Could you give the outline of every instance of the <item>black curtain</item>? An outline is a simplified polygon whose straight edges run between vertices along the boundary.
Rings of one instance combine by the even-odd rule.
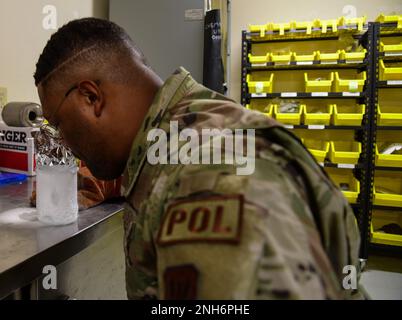
[[[220,9],[215,9],[206,12],[204,27],[204,52],[203,75],[203,85],[210,89],[223,94],[224,92],[224,71],[221,53],[221,32]]]

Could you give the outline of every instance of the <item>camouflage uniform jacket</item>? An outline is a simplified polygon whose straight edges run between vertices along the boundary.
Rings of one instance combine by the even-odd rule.
[[[193,80],[186,70],[179,68],[159,90],[133,143],[123,182],[127,203],[124,215],[127,295],[131,299],[339,299],[362,297],[360,290],[344,290],[342,285],[344,265],[356,266],[359,275],[358,263],[359,233],[353,212],[337,186],[336,187],[297,138],[272,119],[260,113],[248,110],[229,99],[204,87]],[[255,172],[250,175],[237,175],[235,164],[150,164],[146,154],[152,143],[146,138],[151,129],[159,128],[169,132],[170,121],[178,121],[179,130],[190,127],[199,131],[204,128],[233,129],[255,128]]]

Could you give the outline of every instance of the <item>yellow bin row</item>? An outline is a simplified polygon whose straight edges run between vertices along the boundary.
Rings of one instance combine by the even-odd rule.
[[[402,246],[402,235],[389,233],[386,233],[380,230],[379,229],[386,225],[392,224],[396,224],[402,227],[402,215],[400,212],[392,211],[380,211],[374,210],[372,216],[372,221],[370,229],[371,237],[371,242],[373,243],[389,245],[398,246]]]
[[[313,28],[321,28],[321,33],[327,33],[328,27],[332,27],[332,32],[337,32],[339,27],[345,26],[356,25],[358,30],[362,32],[364,24],[366,21],[366,16],[362,17],[352,18],[341,17],[337,19],[329,19],[325,20],[317,19],[310,21],[293,21],[282,23],[270,23],[259,25],[249,25],[250,32],[258,32],[260,37],[264,37],[266,32],[273,32],[271,31],[279,32],[279,35],[284,35],[285,31],[305,29],[307,36],[311,34]]]
[[[358,74],[357,79],[341,79],[338,72],[330,72],[328,79],[309,79],[308,73],[304,73],[305,87],[306,92],[331,92],[331,88],[333,92],[362,92],[366,79],[366,72],[362,72]]]
[[[365,105],[351,105],[339,106],[335,104],[320,106],[316,106],[300,105],[299,111],[296,113],[281,113],[279,110],[277,105],[270,104],[261,109],[262,108],[256,110],[269,116],[274,117],[279,121],[285,124],[300,125],[300,124],[313,125],[328,125],[332,124],[342,126],[356,126],[361,125],[365,110]],[[245,108],[252,109],[249,104]]]
[[[402,15],[387,15],[381,14],[377,17],[376,21],[382,23],[397,23],[397,29],[402,28]]]
[[[361,143],[353,141],[325,141],[304,139],[303,142],[319,163],[320,162],[324,162],[327,157],[332,163],[341,164],[357,164],[360,156],[361,150]]]
[[[253,64],[263,64],[268,62],[281,63],[289,63],[293,61],[299,62],[310,61],[314,61],[331,62],[336,63],[338,59],[342,60],[346,60],[346,62],[359,62],[363,61],[366,55],[367,51],[365,48],[364,50],[356,52],[347,52],[344,50],[339,50],[334,53],[322,53],[319,51],[315,51],[310,54],[299,54],[295,52],[279,53],[268,53],[265,55],[256,55],[248,54],[249,62]]]
[[[379,63],[380,64],[379,68],[380,73],[380,77],[379,75],[381,81],[390,80],[402,80],[402,66],[400,67],[386,67],[383,60],[381,59]]]
[[[267,116],[277,119],[280,122],[288,124],[293,124],[295,125],[300,124],[301,119],[305,106],[306,105],[300,105],[298,112],[294,113],[281,113],[278,105],[270,104],[269,105],[263,108],[258,110]],[[248,105],[246,105],[246,108],[252,110],[257,110]]]
[[[365,111],[365,105],[352,105],[338,106],[335,104],[331,104],[326,106],[321,107],[311,106],[305,106],[304,113],[304,124],[309,125],[329,125],[331,124],[341,126],[356,126],[361,125],[362,121]]]

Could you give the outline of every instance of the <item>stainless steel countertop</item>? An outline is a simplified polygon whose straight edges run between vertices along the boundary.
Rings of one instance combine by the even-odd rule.
[[[0,186],[0,299],[32,281],[42,275],[44,265],[52,265],[56,266],[87,247],[107,230],[107,220],[123,210],[123,199],[107,202],[92,208],[79,212],[78,220],[71,224],[63,226],[46,226],[36,219],[36,208],[30,208],[29,201],[36,178],[29,178],[24,182]]]

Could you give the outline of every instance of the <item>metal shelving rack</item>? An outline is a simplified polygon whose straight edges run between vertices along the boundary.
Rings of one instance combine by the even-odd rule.
[[[302,32],[298,29],[292,38],[292,32],[285,33],[281,39],[265,39],[261,41],[255,40],[252,36],[259,35],[242,30],[241,90],[241,102],[245,107],[252,99],[289,98],[310,99],[314,98],[321,99],[341,98],[348,99],[357,99],[357,102],[366,104],[366,109],[361,126],[319,126],[297,125],[285,126],[290,129],[324,130],[329,129],[354,130],[356,140],[362,143],[362,151],[357,165],[346,166],[330,163],[320,163],[325,167],[333,167],[353,169],[354,176],[360,181],[361,190],[356,203],[351,205],[355,213],[361,233],[361,244],[360,257],[363,261],[367,259],[370,240],[370,222],[373,203],[373,189],[375,150],[374,150],[377,108],[376,110],[377,96],[377,80],[378,68],[377,64],[378,58],[376,54],[379,46],[378,39],[378,24],[370,22],[364,26],[364,33],[352,35],[367,49],[366,59],[361,63],[355,64],[348,64],[343,60],[339,60],[333,64],[322,64],[316,60],[310,65],[294,63],[284,66],[276,66],[271,63],[253,65],[249,63],[248,56],[254,43],[275,42],[334,40],[339,39],[336,34],[331,33],[320,36],[301,36]],[[257,72],[261,70],[269,70],[273,71],[286,70],[344,69],[356,69],[360,72],[366,70],[367,78],[364,92],[358,93],[327,92],[329,93],[280,92],[268,94],[249,94],[246,77],[249,72]]]
[[[397,28],[397,23],[383,23],[375,22],[373,30],[373,54],[372,68],[375,72],[375,80],[373,92],[374,101],[373,108],[373,114],[371,122],[373,123],[373,136],[372,140],[373,149],[376,142],[376,135],[378,131],[389,130],[402,131],[402,126],[377,126],[377,117],[378,95],[379,90],[385,90],[395,88],[402,88],[402,80],[395,80],[381,81],[379,75],[379,61],[382,59],[387,62],[402,62],[402,53],[394,54],[388,54],[380,51],[380,39],[386,37],[402,37],[402,30]],[[379,249],[384,251],[399,252],[401,251],[401,247],[395,247],[382,244],[373,243],[369,243],[370,248]],[[377,170],[386,171],[402,171],[402,167],[388,167],[376,166],[373,160],[373,167],[370,173],[374,183],[374,175]],[[372,204],[372,209],[377,209],[388,211],[399,211],[402,215],[402,207],[386,206]],[[372,210],[369,213],[367,221],[369,229],[372,221]]]
[[[359,209],[358,222],[361,234],[360,258],[365,261],[368,257],[368,250],[370,242],[370,226],[373,207],[373,194],[374,178],[375,156],[375,140],[376,142],[375,128],[377,120],[377,110],[378,96],[376,88],[378,69],[378,60],[375,53],[379,46],[379,42],[377,37],[378,33],[378,24],[371,22],[365,35],[367,43],[367,52],[368,62],[366,86],[367,95],[366,98],[366,113],[363,121],[364,125],[362,150],[365,157],[363,163],[363,167],[361,171],[361,181],[362,185],[361,194],[361,206]]]

